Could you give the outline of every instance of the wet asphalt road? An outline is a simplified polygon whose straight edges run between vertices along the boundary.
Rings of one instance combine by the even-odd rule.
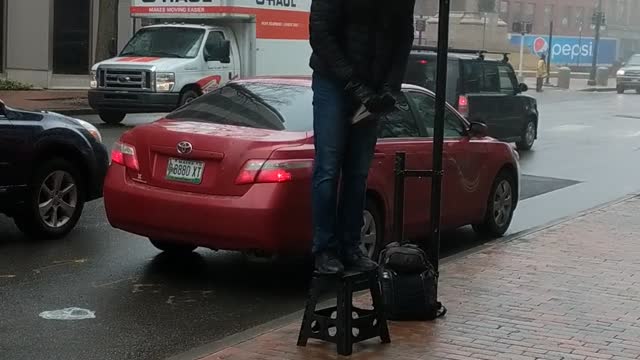
[[[293,260],[273,262],[246,258],[240,254],[200,250],[188,258],[176,259],[159,254],[145,239],[113,229],[107,224],[101,200],[87,205],[79,226],[64,240],[49,242],[36,242],[25,239],[5,217],[0,217],[0,359],[155,359],[167,357],[224,337],[298,310],[303,306],[308,272],[303,262]],[[516,213],[511,233],[531,228],[640,190],[640,171],[636,166],[640,152],[640,96],[629,94],[622,96],[610,93],[598,94],[549,91],[539,95],[542,115],[540,137],[533,150],[522,157],[524,199]],[[73,306],[95,311],[96,319],[67,322],[40,319],[38,313]],[[445,256],[479,244],[467,228],[444,237],[443,248]],[[133,117],[122,126],[99,126],[109,147],[124,130],[131,126],[158,118],[154,115]],[[100,122],[94,117],[84,117],[95,124]]]

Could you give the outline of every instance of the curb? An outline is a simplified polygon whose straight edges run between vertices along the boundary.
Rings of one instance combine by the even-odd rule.
[[[274,331],[289,325],[295,321],[299,321],[304,312],[304,308],[302,306],[301,309],[290,314],[267,322],[237,333],[178,354],[170,356],[165,360],[197,360],[216,353],[220,351],[248,341],[267,333]],[[553,227],[585,216],[608,208],[634,198],[640,197],[640,192],[629,194],[590,208],[569,216],[563,217],[539,226],[517,232],[508,236],[490,241],[446,257],[441,259],[441,266],[445,265],[496,246],[502,245],[545,230]],[[318,305],[324,306],[332,300],[328,300]]]
[[[617,88],[611,88],[608,87],[604,88],[591,88],[581,89],[577,91],[586,92],[613,92],[617,91]]]

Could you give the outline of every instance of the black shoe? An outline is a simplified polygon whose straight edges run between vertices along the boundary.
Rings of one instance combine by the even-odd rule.
[[[315,271],[320,274],[327,275],[338,275],[344,273],[344,267],[340,260],[333,253],[329,252],[323,252],[315,256]]]
[[[365,255],[362,249],[358,248],[358,249],[347,252],[344,257],[344,263],[347,269],[352,271],[363,272],[367,272],[375,270],[378,268],[378,264]]]

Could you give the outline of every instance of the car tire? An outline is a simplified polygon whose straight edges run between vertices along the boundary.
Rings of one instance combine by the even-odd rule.
[[[625,88],[621,86],[617,86],[617,88],[616,89],[618,94],[623,94],[625,92]]]
[[[183,244],[173,243],[165,241],[153,239],[150,239],[151,244],[157,249],[169,254],[173,254],[180,255],[192,253],[198,246],[187,244]]]
[[[496,177],[494,181],[488,198],[485,216],[483,223],[473,225],[474,231],[483,238],[495,238],[503,236],[509,228],[512,220],[516,205],[517,186],[515,182],[515,177],[510,173],[506,171],[501,171]]]
[[[371,198],[367,198],[365,208],[363,215],[364,224],[361,230],[361,242],[363,250],[367,256],[376,261],[384,243],[384,227],[381,213],[378,206]]]
[[[517,149],[523,151],[528,151],[533,147],[537,134],[536,122],[534,118],[530,118],[525,125],[521,136],[521,140],[518,142],[516,142]]]
[[[122,122],[126,116],[126,113],[117,111],[99,111],[99,116],[103,122],[104,122],[111,125],[116,125]]]
[[[23,233],[30,237],[38,239],[56,239],[67,235],[76,225],[82,213],[86,197],[86,191],[85,186],[86,182],[85,175],[72,163],[59,157],[48,161],[38,168],[29,187],[29,196],[25,208],[14,216],[14,222]]]
[[[196,99],[199,95],[196,91],[192,90],[188,90],[183,92],[180,98],[179,106],[183,106],[187,104]]]

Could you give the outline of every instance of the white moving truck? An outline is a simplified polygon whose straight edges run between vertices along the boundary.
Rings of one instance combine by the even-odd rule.
[[[311,71],[308,65],[311,49],[308,41],[310,0],[132,0],[131,17],[143,19],[149,25],[139,29],[117,57],[93,65],[89,102],[104,122],[112,124],[120,123],[128,113],[157,112],[168,112],[233,79],[260,76],[309,75]]]

